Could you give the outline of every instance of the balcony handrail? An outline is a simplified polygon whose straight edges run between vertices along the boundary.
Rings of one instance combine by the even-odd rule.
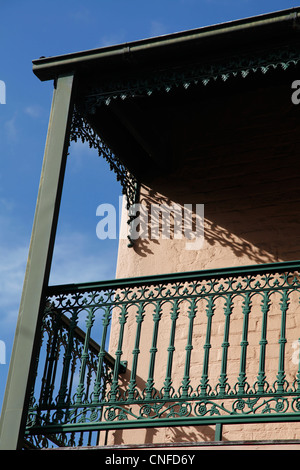
[[[47,307],[44,319],[49,338],[45,345],[51,353],[56,372],[61,366],[61,383],[56,387],[57,397],[30,407],[26,435],[30,436],[116,429],[129,429],[167,426],[216,425],[217,435],[221,435],[221,424],[279,421],[300,421],[300,362],[291,364],[291,349],[296,340],[300,350],[300,318],[298,314],[300,295],[300,261],[284,262],[141,277],[89,283],[48,286],[46,303]],[[120,376],[124,361],[128,362],[125,376]],[[74,389],[75,367],[77,367],[79,382]],[[91,339],[94,334],[102,336],[99,342]],[[85,319],[85,331],[77,323]],[[56,344],[51,339],[53,332],[59,340]],[[109,355],[106,351],[111,328]],[[74,340],[80,338],[80,345]]]
[[[95,289],[104,290],[107,288],[113,288],[120,289],[126,286],[133,286],[154,284],[158,284],[162,282],[177,282],[215,278],[221,278],[229,276],[237,276],[255,274],[272,273],[276,272],[278,273],[299,268],[300,270],[300,260],[288,261],[272,263],[264,263],[256,265],[249,265],[226,268],[219,268],[171,273],[155,275],[141,276],[129,278],[119,278],[106,281],[101,281],[82,283],[73,283],[52,285],[48,286],[47,295],[58,294],[68,292],[85,291],[87,292]]]

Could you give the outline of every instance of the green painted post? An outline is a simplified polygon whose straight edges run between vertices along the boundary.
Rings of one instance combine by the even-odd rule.
[[[39,189],[29,252],[18,319],[0,422],[0,450],[15,450],[21,448],[26,421],[26,414],[31,388],[31,383],[35,360],[35,353],[39,342],[40,328],[40,312],[43,307],[44,293],[48,283],[61,196],[69,139],[69,132],[72,108],[73,75],[60,76],[56,81],[53,98]]]

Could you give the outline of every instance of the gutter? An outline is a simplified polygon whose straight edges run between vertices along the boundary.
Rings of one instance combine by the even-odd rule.
[[[290,23],[293,30],[298,27],[298,21],[300,17],[300,7],[290,9],[266,14],[253,17],[196,29],[122,44],[118,45],[84,51],[63,55],[51,57],[42,57],[33,61],[33,72],[42,81],[54,79],[63,74],[70,74],[83,67],[98,65],[103,62],[117,63],[121,60],[123,62],[125,57],[136,57],[136,55],[163,52],[168,53],[179,46],[189,46],[194,44],[198,44],[205,40],[209,40],[213,39],[222,41],[224,35],[228,35],[239,33],[246,33],[251,30],[254,35],[254,30],[269,27],[277,29],[279,25]]]

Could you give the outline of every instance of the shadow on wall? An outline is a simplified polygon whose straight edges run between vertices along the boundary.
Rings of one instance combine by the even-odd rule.
[[[189,426],[185,427],[178,427],[156,428],[138,429],[135,435],[134,431],[118,430],[112,432],[111,436],[108,437],[108,446],[111,438],[113,441],[113,445],[118,445],[129,444],[131,440],[127,433],[134,433],[135,439],[133,437],[132,444],[136,445],[145,443],[150,444],[184,443],[201,442],[214,442],[215,433],[214,426]],[[137,434],[140,438],[138,443],[136,440]],[[222,438],[224,442],[228,439]]]
[[[229,250],[234,258],[245,258],[251,263],[256,264],[283,261],[285,256],[279,257],[277,244],[284,250],[284,243],[275,239],[279,232],[270,227],[271,234],[269,239],[267,232],[268,225],[265,220],[264,227],[253,219],[253,215],[248,218],[246,213],[233,213],[227,217],[227,224],[236,227],[231,230],[204,216],[204,249],[211,247],[218,249],[225,249]],[[167,238],[166,228],[162,222],[161,214],[150,209],[155,206],[165,206],[170,208],[169,238],[172,242],[176,237],[180,230],[183,239],[185,235],[184,230],[184,204],[177,200],[175,204],[170,198],[166,197],[151,189],[143,187],[142,189],[140,203],[145,209],[145,213],[148,217],[148,221],[144,219],[143,226],[147,225],[147,232],[145,237],[141,236],[135,240],[133,249],[137,256],[144,257],[154,255],[162,237]],[[193,208],[192,223],[190,230],[191,233],[196,233],[196,203],[187,203]],[[224,225],[226,222],[226,212],[219,218],[217,213],[211,213],[212,217],[224,219]],[[251,234],[255,235],[255,231],[260,231],[261,240],[254,237],[251,241]],[[158,227],[155,237],[151,236],[151,226]],[[204,214],[212,212],[210,207],[204,206]],[[177,226],[179,221],[182,221],[181,226]],[[242,234],[247,234],[247,237],[243,238]],[[290,259],[297,259],[292,255]],[[138,224],[137,231],[141,230]],[[261,235],[265,232],[265,237]],[[273,247],[272,251],[269,250]]]
[[[192,426],[174,426],[170,420],[170,427],[148,428],[128,429],[130,430],[119,429],[112,431],[107,431],[106,441],[107,445],[120,445],[125,444],[129,445],[148,444],[173,443],[196,442],[210,442],[215,440],[215,426],[206,425]],[[120,391],[127,391],[130,383],[131,370],[127,369],[126,374],[121,376],[120,385]],[[136,382],[135,393],[143,395],[146,388],[146,383],[145,379],[139,376],[136,376]],[[142,409],[143,405],[137,405],[133,405],[132,410],[137,413]],[[226,441],[229,439],[224,438],[221,440]]]
[[[240,89],[233,85],[219,96],[219,100],[212,99],[211,95],[201,98],[201,113],[197,100],[186,105],[185,112],[179,107],[173,107],[168,115],[170,131],[170,151],[174,156],[167,173],[157,169],[156,174],[148,184],[152,189],[142,187],[141,202],[147,205],[176,203],[182,207],[186,204],[203,204],[205,217],[204,248],[219,250],[219,259],[226,252],[225,267],[231,252],[233,264],[256,264],[300,259],[300,246],[299,215],[300,209],[299,180],[299,152],[300,136],[298,128],[299,108],[290,101],[290,79],[285,75],[281,85],[271,79],[264,84],[260,81],[247,88],[245,81]],[[140,258],[156,254],[160,240],[148,239],[136,241],[134,251]],[[193,253],[200,258],[204,254]]]

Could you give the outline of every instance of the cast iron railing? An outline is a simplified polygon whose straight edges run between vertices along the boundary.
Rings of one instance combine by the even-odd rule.
[[[47,305],[43,320],[43,335],[26,430],[26,442],[39,447],[57,446],[91,445],[91,433],[96,433],[94,444],[98,442],[100,430],[214,424],[220,429],[221,424],[300,420],[300,363],[299,359],[300,315],[300,262],[287,262],[274,264],[147,277],[90,284],[53,286],[48,288]]]

